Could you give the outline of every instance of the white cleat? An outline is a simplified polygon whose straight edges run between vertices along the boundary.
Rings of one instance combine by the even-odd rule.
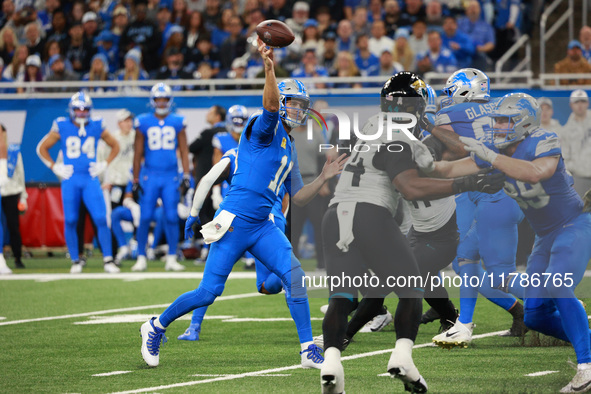
[[[123,246],[121,247],[120,247],[117,253],[115,260],[118,262],[120,262],[125,259],[129,257],[131,252],[129,247],[127,246]]]
[[[177,262],[176,257],[175,255],[170,255],[166,257],[165,270],[168,271],[183,271],[187,268],[185,266]]]
[[[136,263],[131,267],[131,270],[135,272],[146,271],[147,269],[147,261],[145,256],[140,256],[142,255],[138,256]]]
[[[325,358],[321,355],[322,349],[315,345],[316,344],[311,343],[308,348],[300,352],[301,358],[301,364],[302,368],[307,369],[313,368],[320,369]]]
[[[576,374],[568,385],[567,385],[560,390],[560,393],[578,393],[591,391],[591,369],[578,369]]]
[[[450,349],[454,347],[460,347],[467,348],[472,339],[472,333],[475,325],[472,323],[464,324],[460,322],[458,318],[453,326],[452,326],[447,330],[433,337],[432,342],[438,346],[443,348]]]
[[[164,334],[166,330],[156,327],[153,323],[156,318],[154,317],[142,325],[140,329],[140,333],[142,340],[141,353],[144,360],[149,367],[156,367],[159,363],[159,351],[162,340],[167,341],[166,337]]]
[[[70,272],[72,274],[77,274],[82,273],[82,269],[83,269],[82,265],[79,263],[73,263],[71,267]]]
[[[391,313],[386,309],[386,313],[376,316],[369,322],[359,331],[360,333],[375,332],[381,331],[385,327],[393,321],[393,317]]]
[[[112,262],[107,262],[109,263],[104,264],[104,271],[107,273],[120,273],[120,269]]]
[[[0,266],[0,275],[9,275],[13,273],[11,269],[5,264],[1,265]]]
[[[406,391],[413,393],[426,393],[428,389],[426,381],[421,375],[415,365],[410,354],[406,354],[395,349],[390,358],[387,369],[391,376],[402,381]]]
[[[340,352],[335,348],[329,348],[325,353],[325,360],[321,368],[321,386],[323,394],[327,394],[344,393],[345,381],[344,370],[340,358]]]

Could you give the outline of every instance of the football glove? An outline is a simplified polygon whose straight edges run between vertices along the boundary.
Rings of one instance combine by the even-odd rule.
[[[74,172],[73,165],[66,165],[62,163],[55,163],[51,168],[55,175],[64,180],[68,179],[72,176]]]
[[[141,212],[140,205],[132,199],[128,197],[129,198],[125,198],[122,205],[130,210],[132,217],[134,227],[138,228],[140,223],[141,216]]]
[[[97,162],[91,162],[89,166],[89,174],[93,177],[97,177],[101,174],[107,169],[108,165],[109,164],[105,161],[101,161]]]
[[[420,141],[411,141],[412,145],[413,160],[421,171],[426,174],[432,173],[435,168],[435,163],[431,152],[427,146]]]
[[[424,113],[423,116],[419,118],[418,124],[421,129],[431,133],[435,126],[434,123],[433,125]]]
[[[487,162],[492,164],[498,155],[498,154],[489,148],[482,142],[472,138],[466,137],[459,137],[461,142],[465,145],[464,147],[466,151],[474,153],[477,157]]]
[[[454,179],[452,187],[455,194],[471,191],[484,192],[484,193],[493,194],[499,191],[503,188],[505,180],[505,174],[498,172],[493,174],[491,173],[492,169],[485,169],[474,174]]]
[[[188,240],[192,239],[194,236],[194,234],[193,226],[196,222],[199,226],[201,224],[200,220],[198,216],[189,216],[186,221],[185,226],[185,239]]]
[[[189,174],[185,174],[184,173],[183,178],[180,188],[180,192],[181,196],[184,196],[191,187],[190,175]]]
[[[136,202],[139,201],[140,197],[140,193],[144,192],[142,188],[139,183],[140,182],[134,181],[132,185],[132,190],[133,198]]]

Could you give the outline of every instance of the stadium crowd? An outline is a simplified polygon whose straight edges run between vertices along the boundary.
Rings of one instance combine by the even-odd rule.
[[[353,0],[310,1],[262,0],[227,1],[217,0],[91,0],[3,0],[0,15],[0,73],[2,82],[65,81],[126,81],[154,79],[180,79],[249,78],[262,75],[262,59],[256,50],[254,30],[264,19],[278,19],[290,26],[296,35],[296,41],[288,47],[275,51],[277,77],[346,76],[389,76],[400,70],[451,72],[460,67],[470,66],[488,70],[522,33],[530,33],[541,9],[541,2],[516,0]],[[579,41],[569,44],[569,51],[581,49],[578,68],[589,67],[588,61],[591,57],[591,28],[583,27]],[[58,87],[41,89],[28,84],[16,89],[0,89],[3,93],[46,91],[76,91],[76,88]],[[363,85],[348,83],[337,87],[358,87]],[[114,88],[91,88],[95,93]],[[193,89],[185,84],[174,89]],[[560,69],[571,69],[569,64]]]

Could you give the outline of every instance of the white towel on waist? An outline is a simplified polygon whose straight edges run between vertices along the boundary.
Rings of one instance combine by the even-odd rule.
[[[229,212],[223,209],[213,220],[208,223],[204,225],[200,231],[203,236],[205,244],[210,244],[217,241],[223,237],[230,227],[236,215]]]
[[[337,216],[339,224],[339,240],[336,244],[338,248],[344,252],[347,252],[349,249],[349,245],[353,242],[354,238],[353,231],[353,222],[355,211],[356,206],[357,202],[342,202],[337,204]]]

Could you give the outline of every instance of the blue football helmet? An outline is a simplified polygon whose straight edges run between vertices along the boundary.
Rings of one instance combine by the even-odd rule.
[[[159,115],[165,115],[169,113],[171,109],[173,101],[172,93],[171,89],[167,84],[163,83],[158,83],[152,87],[150,97],[150,105],[154,108],[154,112]],[[164,98],[169,99],[164,103],[157,103],[156,100],[158,98]]]
[[[89,95],[85,91],[80,91],[72,96],[68,106],[70,116],[72,120],[75,120],[80,123],[88,123],[90,118],[90,114],[92,107],[92,101]]]
[[[226,118],[226,128],[228,132],[233,132],[239,134],[241,134],[245,126],[248,119],[248,111],[245,106],[239,105],[235,105],[230,107],[227,113]]]
[[[522,140],[528,135],[540,127],[541,119],[541,110],[537,100],[528,94],[520,93],[511,93],[502,97],[496,105],[491,115],[492,121],[492,129],[490,138],[496,148],[503,149],[512,144]],[[497,121],[504,123],[508,123],[509,127],[502,129],[494,128]]]
[[[280,96],[280,106],[279,115],[286,125],[292,129],[305,124],[309,113],[310,103],[310,98],[303,83],[294,79],[287,79],[282,81],[278,85]],[[298,103],[300,106],[293,106],[293,103]]]
[[[488,101],[490,98],[490,78],[483,72],[474,68],[464,68],[453,73],[448,79],[442,92],[448,97],[442,101],[442,106],[446,107],[450,105],[476,100]]]

